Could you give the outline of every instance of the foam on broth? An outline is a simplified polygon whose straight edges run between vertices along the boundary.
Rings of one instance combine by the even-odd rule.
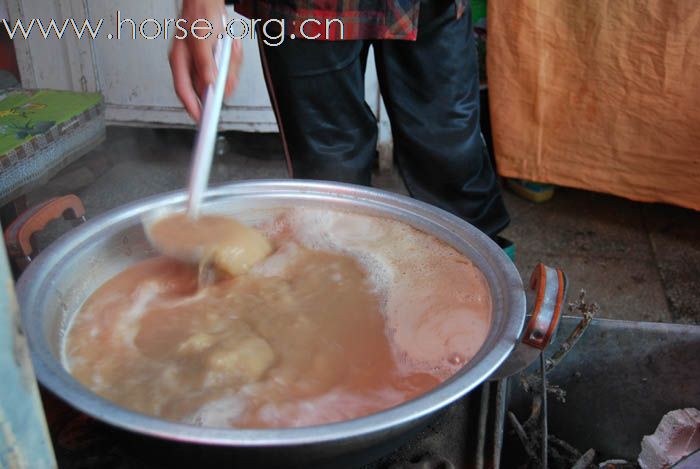
[[[296,427],[339,421],[375,413],[425,393],[456,372],[475,355],[487,337],[492,312],[491,297],[485,277],[471,261],[446,244],[403,223],[375,217],[320,209],[291,209],[259,226],[276,248],[273,254],[246,274],[198,290],[196,269],[168,258],[153,258],[131,267],[104,284],[82,306],[68,332],[64,354],[67,367],[79,381],[97,393],[133,410],[172,420],[217,427]]]

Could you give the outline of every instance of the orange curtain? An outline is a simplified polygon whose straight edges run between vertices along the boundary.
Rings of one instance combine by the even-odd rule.
[[[661,201],[700,210],[700,0],[488,0],[488,79],[493,138],[499,173],[504,176],[610,193],[641,201]]]

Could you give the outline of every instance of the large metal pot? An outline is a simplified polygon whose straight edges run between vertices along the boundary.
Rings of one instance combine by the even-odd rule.
[[[116,209],[83,224],[54,243],[31,263],[21,277],[17,286],[22,321],[38,378],[44,386],[76,408],[109,424],[138,433],[181,442],[235,447],[244,452],[289,458],[295,453],[313,456],[315,461],[328,461],[335,455],[362,452],[374,447],[379,453],[433,417],[435,413],[495,375],[517,345],[525,341],[541,348],[546,345],[556,324],[563,297],[562,273],[540,267],[533,284],[538,290],[539,313],[533,316],[523,338],[526,315],[526,296],[521,279],[514,265],[496,244],[469,224],[442,210],[409,198],[369,188],[341,184],[290,180],[235,183],[209,190],[204,207],[206,211],[233,215],[252,223],[259,213],[280,208],[304,206],[343,210],[400,220],[437,237],[472,259],[485,275],[493,297],[493,318],[489,334],[478,354],[453,377],[423,396],[386,411],[349,421],[305,428],[248,430],[205,428],[171,422],[129,411],[96,395],[76,381],[61,364],[62,344],[67,325],[84,300],[102,283],[129,265],[154,254],[144,235],[140,219],[153,210],[184,205],[185,193],[179,192],[150,198]],[[519,354],[518,364],[518,368],[529,363]],[[284,459],[289,466],[299,459]]]

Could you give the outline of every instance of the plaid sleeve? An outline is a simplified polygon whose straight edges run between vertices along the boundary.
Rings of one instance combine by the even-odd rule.
[[[247,17],[264,20],[273,19],[285,20],[285,28],[288,35],[294,34],[298,37],[313,38],[328,40],[387,39],[415,40],[417,36],[420,0],[226,0],[227,4],[235,3],[237,11]],[[461,16],[465,9],[465,0],[454,0],[456,4],[457,17]],[[300,34],[302,27],[304,35]]]

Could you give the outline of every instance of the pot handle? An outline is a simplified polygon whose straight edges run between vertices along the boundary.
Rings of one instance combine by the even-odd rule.
[[[560,270],[551,268],[540,263],[535,267],[530,280],[530,289],[536,293],[535,304],[525,331],[522,342],[538,349],[543,350],[550,342],[558,325],[563,305],[566,299],[567,281],[565,274]]]
[[[32,240],[33,235],[44,230],[50,222],[62,218],[69,220],[79,220],[85,223],[85,208],[79,197],[72,195],[52,198],[25,211],[5,230],[4,236],[9,255],[15,262],[18,268],[24,270],[31,261],[34,251]]]
[[[535,293],[534,303],[530,318],[525,328],[523,335],[508,359],[490,376],[489,380],[498,380],[518,373],[534,362],[551,341],[556,332],[566,299],[567,289],[567,279],[565,274],[560,270],[552,268],[540,263],[535,268],[531,276],[529,285],[531,290]]]

